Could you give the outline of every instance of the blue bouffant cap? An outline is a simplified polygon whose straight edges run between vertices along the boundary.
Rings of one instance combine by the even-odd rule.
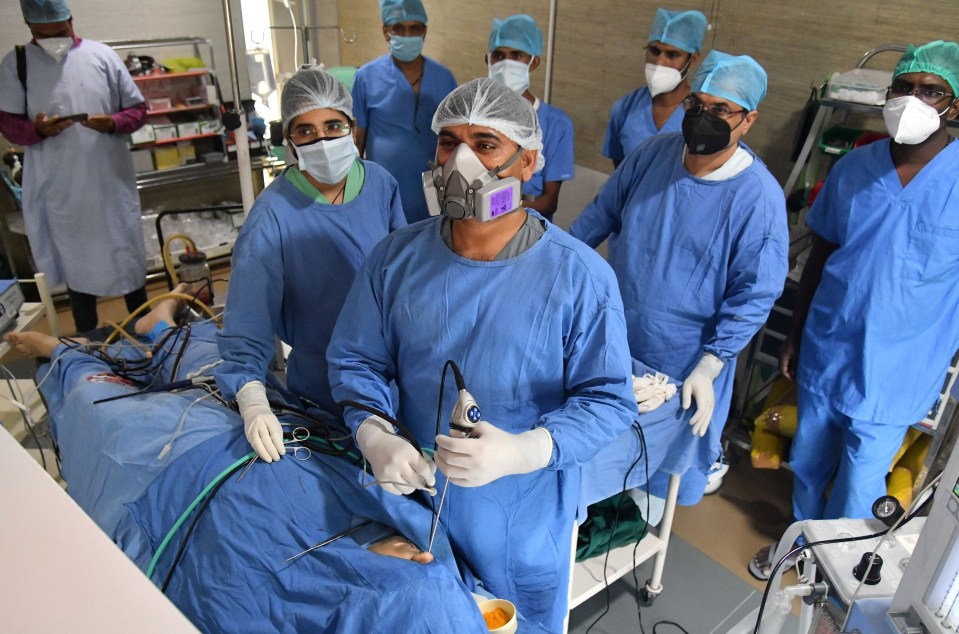
[[[490,35],[488,48],[490,52],[499,47],[505,47],[520,50],[532,56],[541,56],[543,49],[543,35],[533,18],[527,15],[519,14],[501,20],[494,18]]]
[[[747,55],[735,56],[714,50],[712,50],[700,66],[691,84],[691,91],[704,93],[731,101],[751,111],[756,109],[761,100],[766,96],[767,74],[755,60]]]
[[[25,21],[29,24],[55,23],[69,20],[71,16],[70,8],[64,0],[20,0],[21,9]]]
[[[427,24],[427,15],[421,0],[379,0],[382,22],[385,26],[391,26],[399,22],[412,21]]]
[[[698,11],[669,11],[665,9],[659,8],[655,16],[651,32],[648,41],[657,41],[676,47],[689,53],[694,53],[700,50],[708,22],[704,14]]]

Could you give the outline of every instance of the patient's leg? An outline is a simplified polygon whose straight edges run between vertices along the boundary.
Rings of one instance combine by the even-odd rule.
[[[181,299],[171,297],[158,302],[147,314],[137,321],[134,328],[136,333],[140,335],[145,335],[150,332],[153,328],[159,324],[165,324],[171,327],[176,325],[175,315],[182,303]],[[181,283],[172,291],[178,293],[184,293],[188,287],[186,283]]]
[[[414,543],[400,535],[394,535],[373,543],[367,549],[378,554],[389,556],[412,561],[423,564],[431,563],[435,557],[430,553],[421,551]]]
[[[53,350],[61,341],[57,338],[46,334],[35,332],[11,332],[4,335],[3,340],[14,346],[15,349],[22,354],[34,357],[48,357],[52,356]],[[69,340],[78,344],[85,344],[89,342],[86,338],[78,337],[74,337]]]

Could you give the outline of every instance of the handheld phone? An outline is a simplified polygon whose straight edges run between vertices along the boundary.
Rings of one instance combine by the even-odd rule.
[[[60,121],[70,120],[77,123],[85,121],[89,118],[87,113],[78,113],[69,115],[61,116],[57,119]]]

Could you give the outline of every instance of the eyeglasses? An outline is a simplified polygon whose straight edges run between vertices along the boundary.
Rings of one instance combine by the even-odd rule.
[[[708,106],[693,97],[686,97],[682,103],[686,111],[691,113],[695,116],[700,114],[704,110],[715,116],[724,120],[738,114],[744,114],[748,112],[746,109],[736,110],[730,110],[727,106],[723,105]]]
[[[328,139],[341,138],[351,133],[351,123],[342,121],[332,121],[325,124],[320,128],[312,126],[304,126],[298,127],[289,133],[295,145],[300,146]]]
[[[953,97],[956,96],[939,89],[916,87],[911,84],[904,82],[896,82],[887,88],[887,99],[889,95],[904,96],[910,95],[915,97],[927,105],[935,105],[946,97]]]

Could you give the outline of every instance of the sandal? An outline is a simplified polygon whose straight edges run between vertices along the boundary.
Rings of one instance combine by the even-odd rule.
[[[751,560],[748,565],[748,569],[751,575],[758,580],[763,581],[768,580],[774,567],[777,562],[773,560],[779,543],[775,542],[758,551]],[[787,571],[791,568],[796,565],[797,555],[793,554],[783,563],[783,572]]]

